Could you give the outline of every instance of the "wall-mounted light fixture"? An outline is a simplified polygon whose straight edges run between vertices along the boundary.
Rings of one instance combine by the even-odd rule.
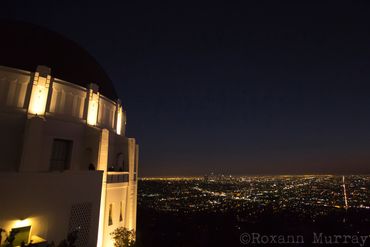
[[[31,95],[29,104],[28,111],[31,114],[40,115],[44,115],[48,96],[51,78],[50,72],[50,68],[43,66],[38,66],[34,76],[33,83],[31,91]]]
[[[13,226],[13,228],[19,228],[29,226],[31,226],[31,222],[32,223],[30,219],[26,218],[27,219],[16,220]]]
[[[98,86],[95,84],[90,84],[90,87],[88,97],[88,105],[87,120],[87,124],[94,126],[97,124],[97,118],[99,107],[99,98]]]
[[[122,129],[122,117],[123,113],[122,110],[122,106],[119,101],[118,103],[117,101],[117,118],[116,129],[116,133],[119,135],[121,135]]]

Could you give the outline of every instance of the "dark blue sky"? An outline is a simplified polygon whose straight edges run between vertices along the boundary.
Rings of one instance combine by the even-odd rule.
[[[111,77],[125,105],[128,116],[128,135],[136,137],[141,147],[140,171],[142,176],[200,175],[211,172],[233,174],[310,173],[370,173],[370,5],[363,1],[290,1],[244,1],[248,4],[217,4],[213,1],[193,4],[188,2],[170,1],[160,3],[153,1],[128,4],[103,1],[90,1],[82,3],[54,3],[50,1],[14,1],[3,4],[0,16],[4,18],[22,20],[45,26],[75,41],[90,52],[102,65]]]

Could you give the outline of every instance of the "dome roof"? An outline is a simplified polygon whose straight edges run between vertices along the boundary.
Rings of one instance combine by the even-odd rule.
[[[103,95],[113,100],[118,98],[112,82],[104,70],[88,52],[76,43],[60,35],[45,28],[24,22],[4,21],[0,21],[0,31],[1,35],[0,48],[0,65],[31,71],[35,71],[38,65],[44,65],[51,68],[51,76],[85,87],[90,83],[94,83],[99,85],[99,92]]]

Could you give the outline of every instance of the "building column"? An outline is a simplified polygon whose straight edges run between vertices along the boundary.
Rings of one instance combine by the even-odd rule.
[[[103,246],[104,238],[107,237],[111,237],[109,236],[104,236],[105,228],[106,201],[107,179],[107,169],[108,161],[109,139],[109,132],[107,129],[103,129],[101,132],[99,147],[98,161],[97,166],[97,170],[103,171],[103,176],[101,196],[100,206],[99,219],[98,236],[97,247],[101,247]]]
[[[99,100],[100,98],[99,89],[98,85],[91,83],[89,86],[87,93],[87,101],[86,120],[88,125],[92,125],[93,126],[97,125],[98,114],[99,108]]]
[[[43,116],[45,113],[47,103],[49,96],[49,89],[51,82],[51,69],[45,66],[37,66],[36,72],[35,72],[32,85],[30,99],[28,107],[28,113],[32,115],[39,115]]]
[[[120,135],[124,132],[122,130],[123,124],[123,116],[122,105],[120,100],[117,100],[116,105],[116,132],[119,136]]]
[[[20,165],[18,169],[21,172],[42,171],[46,168],[40,167],[41,161],[43,141],[43,133],[45,122],[44,116],[51,90],[49,90],[51,83],[51,69],[45,66],[37,66],[32,82],[28,107],[28,118],[26,121]]]
[[[136,221],[135,223],[136,215],[136,210],[135,206],[136,202],[135,203],[136,197],[136,181],[134,176],[135,166],[135,158],[136,154],[135,150],[136,146],[136,142],[134,138],[128,138],[128,152],[129,174],[129,178],[127,190],[126,218],[125,227],[130,230],[135,230],[136,232]]]

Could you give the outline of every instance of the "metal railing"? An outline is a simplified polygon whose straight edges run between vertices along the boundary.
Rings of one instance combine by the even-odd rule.
[[[127,172],[108,172],[107,177],[107,183],[119,183],[128,182],[129,180],[129,173]]]

